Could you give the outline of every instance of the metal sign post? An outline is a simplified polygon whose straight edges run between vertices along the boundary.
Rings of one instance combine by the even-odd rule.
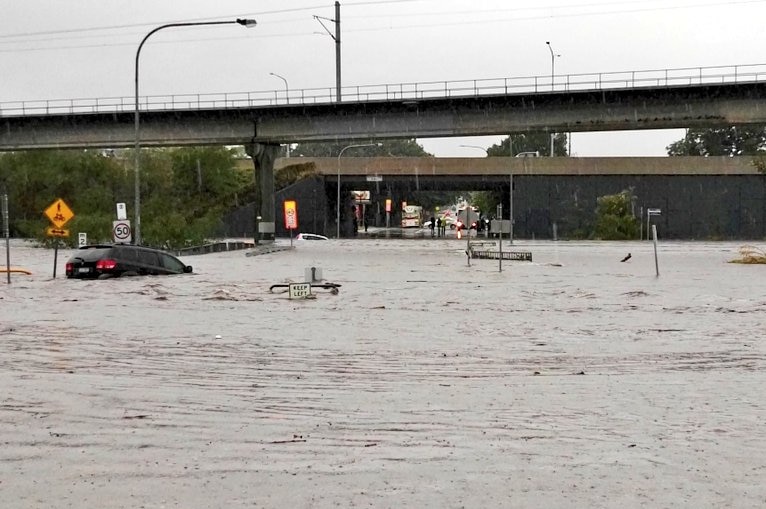
[[[499,254],[498,258],[499,264],[499,272],[502,272],[502,257],[503,259],[502,252],[502,230],[498,233],[499,241]],[[496,214],[499,223],[502,218],[502,213],[503,209],[502,204],[497,205],[497,214]]]
[[[466,240],[467,242],[466,246],[467,264],[470,268],[471,263],[470,261],[471,257],[470,240],[470,225],[466,230]]]
[[[655,267],[656,269],[656,277],[659,277],[658,256],[657,258],[657,232],[656,225],[652,225],[652,233],[654,248]]]
[[[47,228],[47,235],[55,238],[54,245],[54,259],[53,278],[56,279],[57,258],[59,243],[59,238],[69,236],[69,230],[62,227],[71,220],[75,215],[63,199],[59,198],[43,211],[44,213],[52,223],[52,227]]]
[[[651,239],[650,238],[650,224],[651,216],[660,215],[662,214],[661,209],[657,208],[648,208],[647,211],[647,226],[646,230],[647,234],[647,240]]]
[[[10,272],[10,256],[9,233],[9,224],[8,201],[8,196],[4,193],[1,198],[1,202],[3,224],[3,228],[4,234],[6,241],[6,247],[7,283],[10,284],[11,283]]]

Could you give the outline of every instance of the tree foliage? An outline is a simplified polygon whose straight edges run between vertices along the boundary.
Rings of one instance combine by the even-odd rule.
[[[5,189],[9,196],[10,231],[13,236],[42,239],[49,223],[42,213],[55,199],[62,198],[75,211],[75,217],[64,227],[74,233],[86,232],[91,242],[110,241],[116,203],[126,202],[130,220],[134,203],[135,177],[132,151],[122,151],[118,157],[111,157],[98,151],[28,151],[0,155],[0,189]],[[219,227],[222,213],[237,204],[237,195],[252,186],[252,174],[236,167],[232,152],[224,148],[199,147],[195,148],[143,150],[141,162],[141,212],[143,242],[148,245],[176,247],[199,242],[214,235]],[[77,240],[74,234],[67,240],[71,245]]]
[[[500,144],[494,144],[487,149],[487,156],[508,157],[512,154],[509,148],[509,141],[512,145],[512,152],[514,156],[524,152],[535,152],[542,156],[550,156],[550,134],[546,132],[529,132],[514,134],[502,140]],[[568,138],[566,133],[556,133],[554,136],[554,156],[569,156],[567,146]]]
[[[632,191],[625,190],[620,193],[613,195],[607,195],[597,198],[596,222],[594,234],[596,238],[603,240],[629,240],[637,238],[639,230],[639,219],[632,214],[632,207],[631,207],[633,196]]]
[[[766,125],[758,124],[745,126],[731,126],[723,128],[695,129],[688,129],[684,137],[668,146],[667,153],[671,156],[732,156],[757,155],[766,153]]]
[[[380,146],[375,145],[358,147],[346,150],[343,156],[360,157],[392,156],[397,157],[433,157],[414,139],[391,139],[382,141]],[[365,144],[362,142],[339,141],[323,143],[307,143],[297,144],[291,151],[291,157],[337,157],[344,148],[353,145]]]

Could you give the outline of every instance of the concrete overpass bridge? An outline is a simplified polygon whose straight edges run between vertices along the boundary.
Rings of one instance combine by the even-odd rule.
[[[341,236],[352,235],[352,206],[361,206],[354,199],[354,191],[370,191],[370,202],[362,205],[372,225],[383,226],[385,199],[393,201],[393,224],[397,224],[400,203],[422,204],[418,199],[420,193],[440,191],[492,191],[500,193],[505,219],[512,208],[516,234],[521,237],[551,238],[556,227],[561,237],[578,235],[594,218],[598,196],[633,190],[635,215],[645,220],[645,211],[651,208],[662,209],[662,216],[654,218],[664,238],[695,239],[723,238],[732,239],[761,239],[766,237],[766,177],[758,172],[751,157],[609,157],[605,158],[535,157],[530,158],[492,157],[478,158],[390,157],[344,158],[279,158],[274,167],[279,171],[301,166],[304,172],[315,176],[276,193],[277,205],[286,199],[298,200],[299,222],[304,231],[335,236],[336,194],[339,180],[341,189]],[[230,234],[235,235],[252,230],[252,213],[230,220],[234,226]],[[279,220],[276,233],[287,235]],[[513,183],[513,207],[511,207],[511,174]]]
[[[274,237],[273,165],[281,143],[329,141],[363,141],[387,139],[510,134],[520,132],[574,132],[722,126],[766,122],[766,64],[752,65],[635,71],[539,77],[506,78],[439,82],[387,84],[343,88],[342,102],[333,102],[334,88],[291,91],[291,96],[281,96],[276,92],[253,92],[173,96],[149,96],[140,98],[142,146],[174,146],[208,144],[243,144],[253,157],[260,193],[259,214],[263,220],[262,238]],[[136,106],[132,98],[101,98],[0,103],[0,151],[59,148],[108,148],[131,147],[135,142],[133,117]]]

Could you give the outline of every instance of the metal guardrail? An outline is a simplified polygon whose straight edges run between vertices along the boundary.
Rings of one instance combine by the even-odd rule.
[[[342,102],[413,101],[428,99],[584,91],[591,91],[655,87],[668,87],[761,82],[766,80],[766,64],[739,65],[593,73],[447,81],[414,82],[408,83],[350,86],[341,87]],[[139,98],[140,111],[200,110],[328,104],[336,103],[336,91],[334,87],[286,90],[143,96]],[[135,97],[107,97],[0,102],[0,117],[40,116],[45,115],[127,112],[135,112]]]
[[[470,257],[473,259],[499,259],[517,261],[532,261],[532,253],[524,251],[521,252],[517,251],[502,251],[480,250],[470,250]]]

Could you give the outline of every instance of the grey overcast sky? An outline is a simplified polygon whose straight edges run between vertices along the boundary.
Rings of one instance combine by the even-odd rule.
[[[526,2],[507,0],[347,0],[341,2],[342,78],[343,86],[530,76],[550,77],[552,62],[547,40],[554,52],[555,75],[622,71],[758,64],[766,62],[763,55],[766,0],[717,1],[711,0],[538,0]],[[334,18],[334,0],[75,0],[0,0],[0,103],[12,101],[133,96],[134,57],[141,38],[160,24],[183,21],[227,20],[239,17],[254,17],[259,25],[252,29],[230,26],[164,30],[151,37],[141,52],[141,95],[180,94],[284,90],[284,82],[270,73],[284,76],[291,90],[335,86],[335,43],[315,17]],[[572,153],[579,156],[664,155],[666,145],[684,135],[681,130],[665,131],[573,134]],[[459,144],[489,146],[501,137],[418,140],[436,156],[477,157],[482,153]]]

